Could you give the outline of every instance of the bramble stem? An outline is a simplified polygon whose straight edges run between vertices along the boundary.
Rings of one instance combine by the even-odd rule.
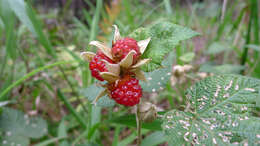
[[[137,104],[136,107],[136,118],[137,132],[137,146],[140,146],[141,144],[142,137],[141,136],[141,123],[142,125],[141,120],[140,105],[141,104]]]

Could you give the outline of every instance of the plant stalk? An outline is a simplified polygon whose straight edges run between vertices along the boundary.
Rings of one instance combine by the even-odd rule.
[[[142,125],[141,120],[140,105],[141,104],[137,104],[136,109],[136,118],[137,132],[137,146],[140,146],[141,144],[142,139],[141,130],[141,126],[142,128],[141,123]]]
[[[247,31],[246,40],[245,45],[249,44],[250,42],[251,27],[252,25],[252,13],[250,13],[250,15]],[[241,61],[241,65],[245,65],[245,64],[247,60],[248,51],[248,47],[247,46],[245,47],[244,48],[242,55]],[[244,69],[241,73],[242,75],[244,73]]]

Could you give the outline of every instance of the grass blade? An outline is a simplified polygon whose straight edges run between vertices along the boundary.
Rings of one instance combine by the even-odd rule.
[[[100,18],[100,14],[103,2],[103,0],[97,0],[97,3],[94,17],[92,22],[90,35],[89,40],[90,41],[94,40],[97,34],[99,20]]]
[[[85,130],[87,127],[84,121],[78,114],[73,107],[69,102],[62,92],[58,89],[57,93],[59,98],[62,100],[68,109],[79,123]]]
[[[33,146],[47,146],[58,141],[66,138],[67,137],[57,137],[55,138],[54,138],[47,140]]]
[[[172,14],[172,9],[171,5],[170,0],[164,0],[164,3],[166,11],[168,15]]]
[[[9,86],[2,92],[0,94],[0,101],[11,89],[20,84],[27,79],[33,76],[41,71],[54,67],[59,65],[66,64],[74,63],[70,61],[71,62],[64,61],[60,61],[58,62],[44,66],[36,69],[27,74],[18,80],[13,83]]]
[[[34,11],[33,10],[33,9],[30,4],[27,4],[27,14],[30,19],[32,23],[38,39],[39,39],[40,42],[46,50],[46,52],[52,55],[52,57],[55,57],[56,59],[56,55],[54,50],[50,42],[44,34],[42,30],[43,30],[41,26],[41,24],[39,20],[38,20]]]
[[[252,20],[252,14],[250,14],[250,17],[247,30],[246,40],[245,44],[248,45],[246,44],[250,44],[250,38],[251,30],[252,22],[253,18]],[[244,47],[244,48],[241,60],[241,65],[245,65],[245,64],[247,60],[248,51],[248,47]]]

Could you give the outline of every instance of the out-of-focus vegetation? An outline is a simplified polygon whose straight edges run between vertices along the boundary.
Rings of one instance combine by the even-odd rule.
[[[88,0],[59,0],[55,1],[35,0],[0,0],[0,33],[1,37],[0,44],[0,106],[2,113],[0,120],[9,118],[10,123],[0,122],[1,145],[10,145],[17,142],[23,145],[58,145],[62,146],[77,145],[108,145],[119,146],[136,144],[135,118],[132,109],[117,105],[113,107],[104,108],[93,106],[87,97],[88,93],[84,92],[86,88],[95,82],[88,68],[88,63],[82,60],[79,55],[83,51],[95,51],[95,48],[88,46],[89,42],[93,40],[99,40],[103,42],[111,42],[113,33],[112,25],[116,24],[119,28],[122,36],[127,36],[137,28],[147,26],[162,21],[172,22],[192,29],[200,33],[200,35],[173,48],[174,55],[170,61],[173,66],[172,75],[161,92],[144,92],[143,101],[149,101],[155,104],[162,113],[171,109],[185,110],[187,101],[184,91],[195,82],[213,74],[240,74],[260,79],[260,63],[259,2],[255,0],[222,1],[218,0],[211,1],[169,0],[114,0],[108,1],[98,0],[94,1]],[[162,131],[160,119],[151,123],[143,124],[143,146],[168,145]],[[180,76],[177,72],[179,65],[186,65],[187,69]],[[259,111],[255,109],[255,115],[259,116]],[[35,131],[32,127],[39,127]]]

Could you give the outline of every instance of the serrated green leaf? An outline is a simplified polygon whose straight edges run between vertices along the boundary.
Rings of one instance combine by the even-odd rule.
[[[145,72],[145,76],[147,80],[147,82],[140,81],[140,85],[142,86],[143,91],[152,92],[156,92],[164,89],[165,87],[165,86],[170,79],[172,68],[173,61],[175,56],[173,52],[171,53],[170,53],[168,57],[162,62],[163,67],[162,69],[158,69],[151,72]]]
[[[104,88],[96,86],[94,83],[93,85],[92,85],[87,88],[82,90],[82,94],[87,98],[88,98],[89,101],[93,102],[98,95],[104,90]],[[102,107],[108,107],[113,106],[115,105],[115,101],[111,99],[110,99],[108,95],[104,95],[106,96],[101,97],[98,101],[96,105]]]
[[[239,143],[241,142],[250,145],[257,145],[260,139],[260,118],[251,116],[251,110],[256,107],[256,102],[259,97],[258,92],[260,88],[260,80],[247,77],[231,75],[224,75],[218,76],[209,77],[204,80],[197,83],[187,91],[187,98],[191,104],[190,112],[186,112],[174,110],[169,112],[164,115],[163,129],[171,145],[204,145],[208,146],[215,145],[228,145],[235,142]]]
[[[160,67],[165,55],[172,51],[179,43],[180,41],[188,39],[194,36],[198,35],[198,33],[193,31],[192,30],[179,25],[174,24],[169,22],[160,22],[146,28],[140,28],[136,30],[132,33],[129,36],[134,38],[139,41],[151,37],[151,40],[147,48],[142,57],[145,58],[150,58],[153,60],[143,68],[141,68],[145,71],[152,71]]]

